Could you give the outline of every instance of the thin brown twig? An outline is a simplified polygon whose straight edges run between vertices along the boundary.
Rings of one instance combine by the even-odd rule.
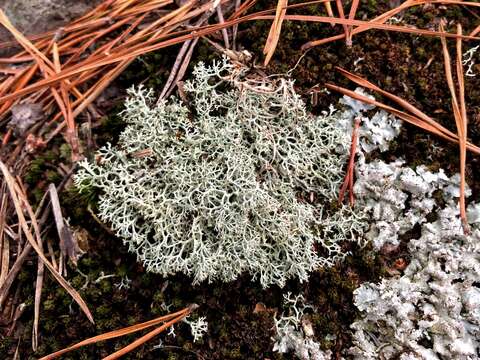
[[[342,204],[348,187],[349,193],[349,197],[350,205],[353,206],[354,204],[354,195],[353,188],[354,182],[355,162],[356,152],[358,140],[358,134],[361,121],[361,117],[357,117],[354,122],[354,126],[352,132],[352,136],[349,160],[345,177],[341,188],[340,189],[338,201],[341,205]]]

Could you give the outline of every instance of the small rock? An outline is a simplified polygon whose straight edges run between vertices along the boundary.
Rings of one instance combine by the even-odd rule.
[[[29,103],[25,104],[19,104],[12,107],[12,119],[9,124],[9,127],[13,129],[14,134],[18,137],[19,136],[23,136],[28,129],[38,121],[42,119],[44,115],[41,104]]]

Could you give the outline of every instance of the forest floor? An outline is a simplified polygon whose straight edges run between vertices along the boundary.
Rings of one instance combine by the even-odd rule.
[[[336,267],[314,272],[307,284],[291,281],[282,289],[274,286],[265,290],[246,275],[232,283],[208,283],[192,286],[190,278],[182,276],[163,277],[146,272],[115,236],[108,232],[91,214],[92,199],[85,199],[71,186],[59,195],[65,214],[77,235],[85,239],[81,244],[85,254],[80,258],[77,268],[69,268],[68,279],[80,293],[93,312],[95,325],[90,324],[67,293],[50,277],[46,276],[40,320],[39,350],[34,354],[30,348],[37,261],[27,261],[14,287],[19,297],[27,306],[11,335],[0,340],[0,358],[11,358],[18,347],[21,359],[36,358],[68,346],[85,338],[147,320],[165,313],[165,304],[176,310],[193,303],[199,304],[198,314],[208,318],[209,328],[202,341],[194,343],[186,325],[178,325],[175,330],[176,336],[161,335],[163,347],[155,347],[159,339],[149,342],[126,357],[132,359],[289,359],[293,355],[273,353],[272,346],[274,310],[282,311],[282,294],[302,292],[316,310],[311,316],[315,336],[325,349],[331,349],[336,356],[350,344],[349,326],[358,314],[352,302],[352,291],[365,281],[375,281],[388,274],[396,259],[408,257],[404,246],[389,256],[372,252],[370,246],[362,249],[351,246],[352,255]],[[266,72],[271,73],[285,73],[295,67],[290,74],[312,112],[317,113],[338,102],[339,94],[314,91],[329,82],[352,88],[333,68],[337,65],[358,74],[386,90],[403,98],[437,119],[441,124],[455,132],[455,123],[451,111],[450,94],[447,88],[440,40],[436,38],[376,30],[371,30],[355,36],[351,48],[342,40],[313,48],[302,58],[301,45],[311,40],[337,34],[341,27],[323,24],[288,22],[283,25],[280,43]],[[135,61],[112,86],[102,105],[109,112],[93,131],[93,150],[109,141],[114,143],[123,127],[121,119],[117,114],[122,107],[126,88],[142,82],[158,91],[168,75],[179,46],[148,54]],[[449,175],[458,172],[458,148],[405,124],[401,134],[382,159],[391,160],[401,157],[410,165],[426,164],[433,168],[443,168]],[[42,152],[34,155],[25,179],[33,203],[37,203],[50,182],[58,183],[62,178],[56,171],[60,162],[68,158],[68,151],[59,138]],[[479,24],[480,16],[461,6],[419,6],[401,14],[403,23],[426,29],[435,29],[440,19],[445,17],[451,25],[460,22],[467,31]],[[466,99],[469,120],[469,139],[475,144],[480,144],[480,64],[472,68],[477,77],[466,77]],[[263,62],[262,52],[271,22],[256,21],[240,26],[237,40],[241,47],[251,52],[258,66]],[[136,336],[128,336],[83,348],[65,356],[64,359],[99,359],[134,340]],[[361,1],[356,17],[369,19],[389,9],[395,1]],[[480,197],[480,157],[468,157],[466,175],[475,200]],[[220,55],[202,39],[192,58],[190,67],[200,60],[207,62]],[[304,8],[303,13],[324,15],[324,7],[319,4]],[[255,10],[274,8],[277,3],[270,1],[259,1]],[[419,234],[409,232],[403,239],[404,244]],[[254,312],[260,302],[268,311]],[[335,335],[335,340],[324,340],[327,334]],[[126,278],[129,286],[119,286]],[[465,43],[466,50],[475,44]],[[100,280],[103,275],[115,275]]]

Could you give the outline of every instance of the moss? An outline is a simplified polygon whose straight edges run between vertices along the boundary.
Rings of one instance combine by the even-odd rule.
[[[43,306],[45,310],[49,311],[54,309],[55,308],[55,304],[53,299],[47,299],[43,301]]]
[[[45,193],[46,192],[42,189],[40,188],[37,188],[33,189],[29,195],[30,195],[31,200],[33,199],[32,205],[34,205],[34,206],[40,202]]]
[[[50,183],[58,184],[62,181],[63,177],[56,171],[52,170],[47,170],[45,173],[46,180]]]
[[[99,284],[100,288],[100,291],[104,293],[111,293],[113,289],[112,286],[110,279],[106,279],[105,281],[101,281]]]
[[[237,346],[229,352],[229,358],[234,359],[243,359],[242,354],[240,346]]]
[[[123,105],[118,105],[112,109],[109,115],[104,117],[101,122],[100,127],[97,129],[95,139],[98,146],[102,146],[109,142],[115,144],[120,134],[124,129],[126,125],[121,116],[117,115],[123,110]]]
[[[43,158],[46,162],[50,162],[51,163],[56,161],[58,157],[58,156],[55,151],[51,150],[48,150],[44,153]]]
[[[168,355],[167,360],[180,360],[180,359],[177,354],[176,354],[172,352],[171,351]]]
[[[67,160],[71,159],[71,147],[66,143],[65,143],[61,145],[59,149],[59,155],[62,160]]]
[[[79,269],[93,280],[101,273],[116,273],[117,264],[126,264],[127,273],[136,285],[123,294],[114,289],[91,283],[80,293],[92,310],[102,306],[110,311],[105,318],[98,318],[96,326],[90,324],[64,291],[57,292],[58,284],[46,277],[40,322],[42,337],[36,358],[72,344],[87,337],[150,319],[166,312],[159,308],[160,299],[169,304],[173,298],[180,307],[192,301],[201,304],[199,312],[209,319],[209,335],[204,345],[193,344],[193,351],[208,360],[230,359],[229,354],[241,350],[244,359],[291,359],[292,356],[271,352],[272,314],[251,314],[256,302],[263,302],[270,308],[281,308],[281,290],[275,287],[264,291],[256,284],[244,278],[228,285],[215,283],[192,287],[186,277],[171,277],[162,297],[158,295],[165,281],[162,277],[145,273],[119,241],[106,233],[90,215],[86,207],[95,207],[95,193],[78,194],[73,188],[61,193],[61,202],[73,224],[85,227],[92,235],[92,250],[79,260]],[[352,71],[355,59],[363,57],[355,72],[391,92],[406,99],[450,129],[455,130],[450,108],[450,97],[446,89],[442,62],[438,61],[425,68],[428,58],[437,58],[441,51],[439,39],[378,31],[370,31],[354,37],[354,46],[349,50],[342,41],[311,49],[293,73],[299,91],[306,94],[310,87],[330,81],[350,88],[354,86],[330,69],[337,65]],[[352,303],[351,291],[357,282],[376,281],[385,271],[378,256],[371,255],[369,247],[362,250],[352,248],[353,254],[336,272],[327,269],[312,275],[309,284],[289,283],[284,291],[305,291],[308,301],[318,307],[312,318],[317,340],[322,340],[322,345],[334,351],[338,344],[348,348],[351,321],[358,315]],[[433,155],[432,162],[452,173],[458,171],[458,152],[456,146],[447,146],[413,127],[407,126],[390,151],[385,155],[385,159],[405,158],[409,164],[424,163],[426,154]],[[333,35],[341,31],[340,27],[300,22],[282,29],[282,39],[267,71],[273,73],[293,67],[301,54],[300,47],[306,41]],[[120,86],[125,88],[150,76],[147,84],[160,88],[170,69],[178,47],[174,47],[133,63],[121,79]],[[421,6],[404,13],[405,22],[420,27],[429,26],[435,17],[446,17],[454,23],[460,20],[466,29],[474,29],[476,19],[462,7],[448,6],[443,11],[438,6],[426,12]],[[267,21],[240,25],[239,43],[255,55],[257,64],[264,60],[261,54],[270,25]],[[120,117],[109,114],[94,131],[95,143],[100,146],[109,140],[114,142],[124,125]],[[96,359],[111,353],[127,340],[115,339],[76,351],[65,359]],[[33,188],[44,179],[44,173],[55,160],[40,154],[27,171],[28,180],[24,181]],[[28,264],[17,279],[23,298],[32,304],[36,271],[36,264]],[[196,359],[195,355],[177,351],[151,352],[139,349],[128,358],[183,360]],[[466,79],[466,98],[472,120],[476,104],[480,103],[480,77]],[[388,9],[389,1],[360,1],[357,17],[370,19],[373,15]],[[30,342],[31,322],[25,322],[20,345],[21,358],[33,358]],[[200,59],[208,61],[218,56],[201,39],[191,64]],[[0,341],[0,358],[11,359],[18,340],[3,337]],[[159,335],[165,344],[177,346],[190,336],[185,326],[178,326],[176,339]],[[338,98],[336,94],[319,94],[319,101],[312,111],[320,111]],[[480,143],[480,127],[472,121],[468,127],[474,143]],[[69,146],[59,144],[58,157],[64,161],[71,159]],[[473,162],[468,165],[471,179],[480,178],[480,168]],[[83,284],[74,269],[69,269],[69,280],[75,279],[74,285],[78,290]],[[255,10],[276,7],[276,1],[259,1]],[[432,145],[444,146],[445,152],[435,155],[430,150]],[[480,193],[480,182],[470,181],[475,197]],[[335,288],[337,303],[330,303],[328,292],[330,288]],[[323,341],[325,334],[337,335],[337,341]],[[30,306],[20,321],[32,317],[33,312]],[[44,195],[41,187],[33,190],[37,199]],[[113,293],[121,297],[122,302],[112,303]],[[324,6],[315,6],[314,12],[324,13]],[[150,351],[154,341],[144,346]],[[121,104],[112,113],[122,110]]]
[[[45,160],[42,156],[31,161],[28,168],[27,172],[25,175],[24,179],[27,184],[31,185],[35,185],[42,177],[46,168]]]
[[[74,219],[78,220],[83,219],[87,219],[91,218],[88,208],[90,207],[94,209],[96,208],[96,201],[98,193],[93,187],[89,188],[84,188],[81,194],[76,187],[71,187],[61,193],[61,202],[64,207],[68,208],[71,215]]]
[[[95,311],[96,316],[101,318],[110,317],[111,312],[111,308],[109,306],[105,305],[100,305],[102,306],[97,307]]]

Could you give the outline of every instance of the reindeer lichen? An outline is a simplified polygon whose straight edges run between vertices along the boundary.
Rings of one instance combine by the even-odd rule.
[[[192,276],[194,283],[209,280],[232,281],[245,271],[259,279],[264,287],[274,284],[282,286],[289,277],[307,281],[308,273],[320,267],[332,265],[344,256],[341,247],[342,241],[357,241],[366,223],[362,216],[348,209],[341,209],[341,216],[328,210],[343,179],[343,168],[347,159],[350,137],[336,125],[340,113],[332,109],[321,116],[313,116],[307,112],[291,81],[280,78],[257,78],[242,67],[224,60],[207,67],[201,63],[196,66],[192,80],[185,83],[184,90],[189,100],[186,105],[175,99],[155,104],[153,92],[142,87],[131,89],[122,115],[127,124],[117,147],[107,146],[99,150],[96,162],[82,162],[74,181],[81,190],[93,187],[100,189],[99,217],[111,227],[148,270],[165,275],[181,272]]]

